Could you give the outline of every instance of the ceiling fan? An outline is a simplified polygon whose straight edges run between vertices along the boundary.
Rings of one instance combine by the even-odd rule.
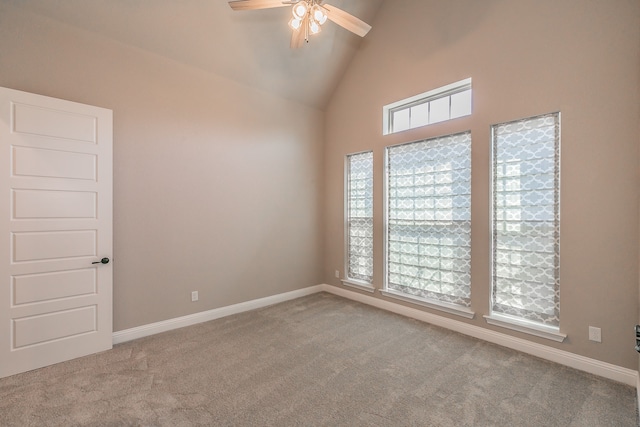
[[[298,48],[302,46],[304,42],[309,40],[309,35],[319,33],[323,24],[329,20],[358,35],[364,37],[370,30],[371,26],[352,15],[334,6],[328,4],[324,4],[324,0],[233,0],[228,3],[233,10],[251,10],[291,6],[293,16],[289,22],[289,25],[292,29],[291,48]]]

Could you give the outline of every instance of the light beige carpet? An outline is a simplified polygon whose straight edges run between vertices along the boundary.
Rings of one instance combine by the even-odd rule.
[[[636,426],[635,389],[629,387],[325,293],[321,293],[266,308],[118,345],[113,350],[0,380],[0,425],[8,426],[370,426]]]

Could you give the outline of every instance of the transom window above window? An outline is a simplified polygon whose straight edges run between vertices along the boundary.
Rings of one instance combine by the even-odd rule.
[[[469,78],[387,105],[383,107],[383,134],[385,135],[449,120],[469,115],[472,111],[472,98],[471,79]]]

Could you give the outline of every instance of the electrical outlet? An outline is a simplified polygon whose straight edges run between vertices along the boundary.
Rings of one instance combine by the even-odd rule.
[[[340,272],[339,270],[335,270],[335,276],[336,278],[340,278]]]
[[[589,340],[592,341],[597,342],[601,342],[601,328],[593,327],[594,326],[589,326]]]
[[[192,291],[191,294],[191,301],[193,302],[198,301],[199,297],[198,291]]]

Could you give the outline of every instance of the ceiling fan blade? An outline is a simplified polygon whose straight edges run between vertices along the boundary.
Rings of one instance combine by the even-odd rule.
[[[309,18],[305,17],[302,22],[300,28],[297,30],[292,30],[292,35],[290,44],[290,48],[294,49],[301,48],[304,44],[305,40],[306,30],[308,27],[308,19]]]
[[[282,0],[233,0],[228,2],[230,6],[233,10],[251,10],[281,7],[289,6],[289,4],[283,4]]]
[[[322,6],[327,12],[328,19],[348,30],[362,37],[366,35],[372,27],[368,24],[352,15],[334,6],[327,4],[323,4]]]

